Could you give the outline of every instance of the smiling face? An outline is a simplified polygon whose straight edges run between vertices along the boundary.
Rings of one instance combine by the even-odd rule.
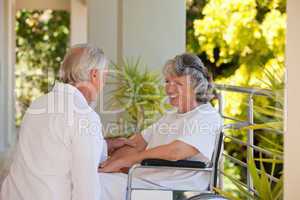
[[[170,104],[173,106],[178,108],[178,112],[184,113],[190,111],[196,107],[201,104],[207,103],[213,97],[212,93],[213,89],[212,77],[209,75],[208,70],[204,65],[201,60],[197,55],[187,53],[183,53],[174,57],[173,59],[169,59],[166,63],[163,69],[163,73],[165,77],[166,87],[165,87],[167,95],[169,96]]]
[[[196,95],[194,89],[191,85],[191,78],[189,75],[177,76],[167,75],[165,78],[165,87],[166,93],[169,97],[170,104],[178,109],[179,112],[187,112],[189,111],[198,105],[197,101],[196,100]]]

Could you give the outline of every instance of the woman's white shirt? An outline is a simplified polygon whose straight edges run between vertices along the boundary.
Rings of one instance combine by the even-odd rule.
[[[211,161],[217,139],[221,131],[223,122],[221,117],[217,110],[209,103],[207,103],[199,106],[189,112],[180,114],[180,113],[175,112],[167,114],[154,124],[143,131],[142,135],[144,139],[148,144],[147,149],[170,143],[177,140],[192,146],[198,150],[200,153],[187,159],[187,160],[191,160],[207,162]],[[176,184],[181,189],[189,189],[193,188],[198,189],[206,189],[210,180],[208,174],[203,172],[203,173],[173,170],[165,170],[155,169],[153,170],[142,170],[136,173],[135,177],[157,183],[161,186],[167,187]]]
[[[194,156],[188,159],[195,160],[206,161],[211,159],[211,158],[216,140],[216,136],[220,133],[222,126],[222,120],[219,114],[216,110],[210,103],[206,103],[198,106],[190,112],[182,113],[183,114],[174,112],[169,114],[167,114],[163,117],[156,123],[146,129],[141,133],[144,139],[148,144],[147,148],[151,148],[170,143],[176,140],[182,141],[183,142],[194,147],[200,152],[199,155]]]

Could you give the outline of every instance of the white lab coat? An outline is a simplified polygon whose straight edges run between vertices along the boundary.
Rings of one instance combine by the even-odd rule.
[[[178,140],[190,145],[197,149],[201,153],[188,159],[189,160],[193,160],[207,162],[211,159],[214,149],[217,136],[220,133],[222,125],[222,120],[218,112],[214,109],[210,103],[201,105],[189,112],[181,114],[179,113],[171,113],[167,114],[154,124],[142,132],[142,136],[147,143],[147,149],[170,143],[176,140]],[[138,169],[134,175],[133,186],[136,187],[154,189],[158,186],[162,187],[166,189],[175,188],[178,190],[206,190],[210,180],[208,173],[203,172],[197,173],[193,171],[166,170],[150,169]],[[100,180],[102,189],[101,200],[121,200],[125,199],[127,182],[127,175],[119,173],[100,173]],[[150,195],[148,199],[151,199]]]
[[[19,139],[14,160],[11,166],[10,171],[2,186],[1,195],[2,200],[99,200],[100,198],[100,184],[97,172],[97,169],[100,162],[106,159],[107,155],[107,145],[102,135],[102,125],[99,117],[88,104],[86,100],[79,90],[72,86],[67,84],[57,83],[51,92],[35,100],[25,114],[20,131]]]

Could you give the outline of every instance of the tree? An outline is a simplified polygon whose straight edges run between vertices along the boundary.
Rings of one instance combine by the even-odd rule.
[[[249,87],[269,88],[268,84],[264,82],[267,79],[266,74],[278,72],[280,78],[284,77],[285,46],[286,24],[286,0],[207,0],[205,6],[201,7],[201,14],[198,14],[198,19],[194,20],[193,27],[193,31],[194,35],[197,39],[197,45],[192,45],[188,43],[193,40],[188,41],[187,49],[199,55],[204,62],[211,70],[215,77],[215,81],[218,83]],[[246,106],[245,104],[247,96],[239,94],[229,93],[225,95],[225,102],[230,102],[225,109],[225,114],[242,120],[246,118]],[[243,154],[240,146],[225,141],[225,149],[231,155],[245,161],[245,150]],[[256,105],[265,107],[274,106],[274,101],[263,98],[255,98]],[[272,121],[272,116],[266,116],[262,119],[262,115],[256,114],[255,120],[260,121]],[[238,132],[231,132],[238,138],[245,141],[245,134]],[[267,145],[261,139],[255,138],[256,145]],[[282,138],[274,137],[270,137],[278,143],[282,143]],[[241,180],[246,172],[239,168]],[[256,130],[256,132],[264,133],[264,131]],[[268,135],[266,139],[270,139]]]
[[[218,82],[243,86],[253,86],[257,84],[259,79],[262,75],[264,69],[284,64],[285,42],[286,20],[286,15],[285,10],[286,4],[285,0],[228,0],[210,0],[205,6],[202,11],[203,17],[194,21],[194,34],[198,39],[199,49],[194,53],[202,54],[203,59],[219,68],[220,74],[217,78]]]
[[[41,10],[43,11],[35,10],[33,11],[21,10],[16,13],[16,96],[17,100],[16,107],[16,124],[19,125],[25,111],[32,101],[39,96],[47,92],[49,88],[51,88],[57,76],[59,67],[68,46],[69,40],[69,35],[70,17],[69,12],[63,11]]]

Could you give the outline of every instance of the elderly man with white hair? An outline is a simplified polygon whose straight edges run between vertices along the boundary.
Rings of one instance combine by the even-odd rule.
[[[107,60],[101,50],[86,44],[81,44],[71,48],[65,57],[60,70],[60,76],[61,82],[56,83],[52,91],[34,101],[26,112],[21,126],[19,139],[13,161],[9,173],[2,186],[1,195],[2,200],[81,200],[85,199],[90,200],[100,200],[100,184],[97,170],[99,163],[107,158],[107,152],[122,146],[133,144],[125,139],[105,140],[102,135],[102,125],[99,117],[92,108],[97,99],[97,95],[101,90],[104,84],[107,62]]]

